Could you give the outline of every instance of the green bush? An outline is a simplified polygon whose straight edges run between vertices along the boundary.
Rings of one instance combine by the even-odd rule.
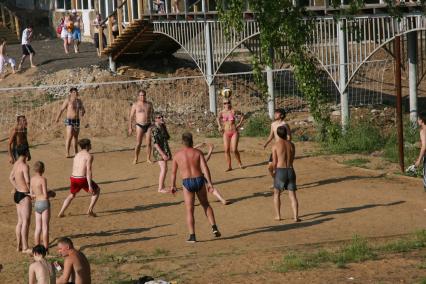
[[[243,126],[244,130],[242,131],[242,135],[244,136],[255,137],[265,137],[269,135],[270,129],[271,120],[269,118],[266,114],[257,114],[259,115],[254,115],[247,119]]]
[[[332,153],[340,154],[345,153],[370,153],[380,149],[384,146],[384,138],[379,128],[366,121],[361,121],[360,123],[351,125],[348,128],[343,134],[340,130],[340,128],[337,124],[330,128],[328,135],[328,139],[322,143],[323,148]]]

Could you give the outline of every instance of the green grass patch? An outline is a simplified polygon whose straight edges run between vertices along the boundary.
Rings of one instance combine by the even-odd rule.
[[[155,248],[155,249],[152,255],[155,256],[165,256],[169,255],[170,251],[165,249],[159,248]]]
[[[270,129],[271,121],[267,115],[265,114],[257,114],[252,116],[246,120],[243,126],[244,128],[242,132],[243,137],[244,136],[253,137],[265,137],[269,135]]]
[[[359,167],[364,167],[365,165],[366,164],[370,162],[370,160],[365,158],[354,158],[356,159],[352,159],[343,161],[343,164],[350,166]]]

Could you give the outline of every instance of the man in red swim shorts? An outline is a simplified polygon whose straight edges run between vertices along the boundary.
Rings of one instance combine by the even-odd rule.
[[[75,156],[73,162],[73,168],[72,175],[70,178],[71,183],[70,190],[70,194],[65,200],[62,207],[58,217],[65,217],[64,213],[78,192],[82,189],[91,194],[92,195],[90,204],[87,212],[88,216],[96,217],[96,214],[92,211],[99,197],[100,193],[100,189],[98,185],[92,180],[92,170],[93,156],[89,152],[91,149],[91,143],[89,139],[82,139],[77,142],[81,149]]]

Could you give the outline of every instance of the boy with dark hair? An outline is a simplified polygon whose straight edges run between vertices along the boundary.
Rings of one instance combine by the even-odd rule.
[[[291,133],[290,128],[284,119],[285,119],[286,115],[286,111],[282,108],[279,108],[274,110],[274,118],[275,120],[271,123],[271,127],[269,136],[263,147],[266,148],[269,143],[273,140],[276,142],[280,139],[277,136],[277,128],[281,126],[285,126],[287,131],[287,139],[285,140],[291,141]],[[273,179],[274,177],[274,173],[272,165],[272,153],[269,158],[268,169],[268,170]]]
[[[295,147],[293,143],[287,140],[288,136],[287,128],[284,126],[279,126],[276,131],[277,135],[279,138],[272,148],[272,165],[275,173],[274,178],[274,198],[275,216],[275,220],[281,220],[280,208],[281,204],[280,195],[283,190],[288,190],[293,210],[293,217],[295,222],[299,222],[298,213],[298,202],[296,194],[297,187],[296,184],[296,174],[293,167],[293,163],[295,155]]]
[[[425,192],[426,190],[426,112],[421,112],[423,113],[419,113],[417,122],[420,128],[420,141],[421,147],[419,155],[415,163],[415,167],[419,167],[422,161],[423,161],[423,184]]]
[[[35,52],[30,43],[32,39],[33,33],[33,28],[32,24],[28,24],[26,28],[22,33],[22,41],[21,39],[22,51],[23,55],[19,64],[18,69],[19,70],[21,70],[23,64],[27,56],[31,57],[30,58],[30,64],[32,68],[37,66],[33,64],[33,57],[35,54]]]
[[[32,250],[33,257],[35,262],[32,263],[29,268],[29,284],[38,283],[56,283],[56,278],[55,271],[52,264],[46,260],[47,249],[42,245],[36,245]]]
[[[89,139],[82,139],[77,142],[81,149],[75,156],[73,162],[73,167],[72,174],[70,178],[71,183],[69,196],[65,200],[62,207],[60,213],[59,211],[58,217],[65,217],[64,213],[78,192],[82,189],[91,194],[91,201],[87,212],[87,216],[96,217],[96,214],[92,211],[99,197],[100,193],[100,189],[98,185],[92,180],[92,170],[93,156],[89,152],[91,149],[91,143]]]

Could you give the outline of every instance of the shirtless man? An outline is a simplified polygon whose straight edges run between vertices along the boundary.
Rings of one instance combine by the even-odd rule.
[[[78,89],[74,87],[70,89],[70,95],[65,100],[56,118],[56,122],[58,122],[63,112],[66,110],[66,117],[65,121],[66,129],[66,139],[65,143],[66,151],[66,159],[71,157],[69,153],[70,148],[71,144],[71,140],[74,140],[74,155],[78,152],[77,144],[80,126],[80,115],[83,117],[85,113],[85,109],[81,100],[78,96]]]
[[[16,151],[17,147],[17,146],[22,145],[26,150],[27,161],[30,161],[31,159],[27,137],[27,121],[25,116],[23,115],[18,115],[17,117],[17,121],[16,126],[12,129],[11,134],[9,138],[9,145],[8,149],[9,157],[9,161],[12,165],[18,158],[18,155]]]
[[[71,239],[65,237],[58,240],[58,251],[61,256],[64,257],[63,271],[62,276],[56,279],[56,284],[65,284],[69,283],[82,284],[91,284],[91,271],[90,264],[85,255],[81,252],[75,249],[71,240]]]
[[[18,158],[14,164],[10,174],[9,179],[14,188],[14,200],[16,204],[17,213],[18,217],[18,221],[15,232],[16,232],[17,244],[17,251],[21,251],[24,253],[31,253],[31,251],[28,247],[28,234],[30,222],[31,210],[32,207],[30,193],[30,182],[29,167],[26,162],[27,158],[27,151],[26,147],[22,145],[18,145],[16,150]]]
[[[74,45],[74,49],[75,53],[79,53],[79,46],[81,42],[81,35],[83,32],[83,27],[84,27],[81,16],[77,14],[77,13],[76,9],[73,9],[72,11],[71,18],[72,22],[73,20],[73,29],[72,34]]]
[[[271,124],[270,134],[267,140],[263,146],[264,150],[270,142],[274,139],[274,142],[278,142],[280,138],[277,135],[277,128],[281,126],[285,126],[287,129],[287,140],[291,142],[291,133],[290,128],[286,122],[285,121],[286,113],[284,109],[280,108],[281,109],[275,109],[274,114],[274,119],[275,119]],[[269,159],[268,170],[273,179],[274,175],[272,163],[272,154],[271,154]]]
[[[418,120],[418,124],[420,128],[420,141],[421,147],[419,155],[415,163],[415,167],[419,167],[422,161],[423,161],[423,184],[425,192],[426,190],[426,113],[419,113]]]
[[[42,245],[36,245],[32,250],[33,257],[35,261],[29,267],[29,284],[52,284],[56,283],[56,275],[55,270],[52,264],[48,262],[45,258],[47,252],[46,248]]]
[[[70,178],[71,183],[69,196],[65,200],[61,209],[57,217],[65,217],[64,213],[78,192],[82,189],[91,194],[92,195],[90,204],[87,212],[87,216],[96,217],[96,214],[92,211],[99,197],[100,193],[100,189],[98,185],[92,180],[92,170],[93,156],[89,152],[91,149],[91,143],[89,139],[82,139],[77,142],[81,149],[81,151],[76,154],[73,161],[73,166],[72,175]]]
[[[135,117],[136,125],[136,139],[135,154],[133,163],[137,165],[141,146],[144,135],[148,132],[151,125],[152,118],[153,112],[153,108],[152,103],[146,100],[146,93],[143,89],[138,92],[138,99],[132,106],[130,111],[129,120],[128,132],[129,136],[132,135],[133,130],[132,125],[133,118]],[[147,151],[147,161],[151,164],[151,140],[148,134],[146,139]]]
[[[296,222],[300,222],[298,215],[298,202],[296,194],[297,187],[296,184],[296,175],[293,167],[293,163],[295,155],[295,145],[290,141],[288,139],[287,127],[283,125],[277,128],[276,133],[279,138],[272,147],[272,165],[275,173],[274,182],[274,198],[275,216],[275,220],[281,220],[280,208],[281,204],[280,195],[283,190],[288,190],[292,206],[294,221]]]
[[[192,134],[187,132],[182,135],[183,148],[175,154],[175,158],[173,160],[171,182],[172,185],[171,192],[176,192],[176,174],[179,167],[180,169],[180,174],[183,180],[183,191],[186,210],[186,220],[190,235],[187,242],[192,243],[196,243],[194,213],[194,207],[195,195],[197,195],[199,201],[205,212],[212,227],[212,230],[215,237],[220,237],[221,235],[216,224],[213,210],[208,201],[206,188],[211,189],[213,188],[209,169],[203,154],[200,150],[193,148],[193,141]]]

